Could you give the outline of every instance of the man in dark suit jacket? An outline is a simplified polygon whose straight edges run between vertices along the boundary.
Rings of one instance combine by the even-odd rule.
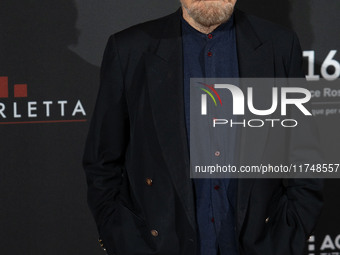
[[[197,236],[197,227],[194,189],[189,174],[189,157],[185,118],[183,87],[183,55],[181,26],[182,18],[200,32],[208,34],[230,18],[235,1],[211,1],[223,3],[217,7],[227,7],[224,11],[225,19],[202,21],[200,6],[195,10],[190,8],[190,4],[198,1],[182,0],[183,8],[168,16],[131,27],[110,37],[103,57],[100,89],[84,155],[84,165],[88,186],[88,203],[96,221],[101,241],[109,255],[152,255],[198,254],[199,240]],[[322,184],[319,180],[293,179],[238,179],[235,219],[235,234],[238,253],[248,255],[274,255],[302,254],[307,240],[314,227],[322,206]],[[301,51],[297,37],[293,32],[236,10],[233,15],[235,26],[239,77],[301,77]],[[256,147],[248,146],[241,149],[240,161],[245,162],[250,158],[257,162],[265,161],[269,158],[276,162],[292,162],[299,156],[300,144],[308,145],[316,159],[318,155],[310,141],[297,138],[300,134],[272,133],[268,134],[268,130],[263,129],[252,140]],[[274,143],[278,144],[274,157],[273,150],[265,147]]]

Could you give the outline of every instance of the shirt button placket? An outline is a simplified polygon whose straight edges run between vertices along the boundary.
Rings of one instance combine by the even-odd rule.
[[[213,54],[209,48],[208,54],[207,52],[208,57],[212,57],[213,55]],[[210,33],[207,35],[208,39],[212,39],[213,37],[214,36]]]

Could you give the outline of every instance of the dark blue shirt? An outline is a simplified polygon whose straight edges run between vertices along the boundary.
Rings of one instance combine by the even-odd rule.
[[[189,138],[190,122],[190,78],[239,78],[236,42],[236,37],[233,16],[229,21],[221,25],[209,34],[204,34],[196,30],[192,27],[182,18],[182,28],[184,72],[184,94],[186,121],[186,126]],[[196,215],[198,228],[199,246],[199,255],[237,255],[237,246],[235,230],[235,210],[237,190],[237,181],[233,179],[194,179],[196,207]],[[235,148],[236,130],[230,128],[228,136],[232,138],[225,141],[231,144],[230,148]],[[228,158],[231,159],[235,157],[233,149],[228,152]],[[226,102],[228,108],[232,109],[232,102]]]

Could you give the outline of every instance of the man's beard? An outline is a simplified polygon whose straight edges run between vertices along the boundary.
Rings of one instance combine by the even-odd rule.
[[[202,26],[208,27],[221,24],[229,20],[229,19],[233,13],[234,5],[230,3],[226,3],[222,1],[203,1],[199,0],[191,4],[189,8],[186,8],[189,15],[196,22]]]

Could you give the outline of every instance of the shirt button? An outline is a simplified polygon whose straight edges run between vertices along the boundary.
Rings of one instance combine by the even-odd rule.
[[[210,57],[213,55],[212,52],[208,52],[207,55]]]
[[[152,236],[157,237],[159,235],[157,230],[154,230],[154,229],[150,231]]]
[[[216,157],[219,157],[220,155],[220,151],[216,151],[215,154]]]
[[[152,185],[153,182],[151,178],[146,178],[146,180],[145,180],[147,185],[149,186],[153,186]]]
[[[220,186],[219,185],[215,185],[214,188],[215,190],[219,190]]]
[[[212,34],[208,34],[208,38],[211,39],[213,38],[213,35]]]

